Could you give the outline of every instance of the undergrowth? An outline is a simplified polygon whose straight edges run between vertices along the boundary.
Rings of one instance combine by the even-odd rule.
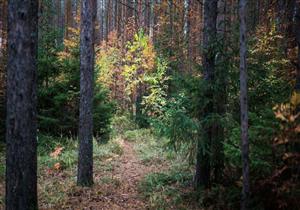
[[[38,140],[38,187],[40,207],[44,209],[52,209],[58,206],[63,208],[68,196],[76,186],[76,182],[78,150],[78,143],[77,139],[39,135]],[[114,139],[105,144],[99,144],[94,139],[94,164],[95,168],[101,168],[101,170],[111,170],[111,166],[103,163],[105,159],[111,158],[122,154],[123,152],[122,148],[117,141],[119,139]],[[2,186],[0,190],[0,210],[2,205],[4,205],[4,183],[5,169],[4,158],[5,156],[4,151],[4,147],[0,146],[0,186]],[[104,182],[109,180],[101,180]]]
[[[151,173],[145,176],[143,180],[140,183],[139,189],[144,197],[149,203],[149,207],[152,209],[191,209],[186,207],[188,202],[193,196],[193,191],[191,187],[192,174],[187,165],[183,164],[179,165],[172,165],[171,169],[163,172],[155,173]]]
[[[145,165],[151,167],[160,167],[158,172],[148,174],[139,182],[139,191],[148,204],[150,209],[195,209],[194,201],[195,193],[192,186],[193,175],[193,171],[187,159],[182,159],[180,155],[168,147],[168,139],[164,137],[159,137],[150,129],[135,129],[124,132],[124,139],[130,142],[134,142],[134,149],[140,161]],[[193,203],[194,206],[188,207],[189,203]]]

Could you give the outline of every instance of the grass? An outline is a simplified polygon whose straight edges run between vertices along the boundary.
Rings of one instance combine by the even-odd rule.
[[[78,144],[77,139],[59,137],[55,137],[44,135],[40,135],[38,138],[38,182],[39,202],[42,209],[56,208],[60,204],[63,206],[68,196],[76,186],[76,182],[78,150]],[[94,140],[94,162],[95,168],[100,168],[108,171],[112,170],[112,166],[108,162],[103,163],[104,160],[120,155],[123,153],[122,149],[117,140],[113,140],[105,144],[99,144]],[[0,145],[0,188],[0,210],[4,203],[4,177],[5,173],[4,154],[4,149],[3,145]],[[50,155],[58,148],[63,148],[59,154],[55,157]],[[58,162],[59,164],[60,168],[54,168]],[[103,178],[102,182],[105,182],[105,178]]]
[[[124,132],[124,137],[127,141],[134,142],[134,148],[141,162],[145,165],[151,167],[162,167],[159,172],[147,174],[139,183],[139,190],[142,195],[149,205],[150,209],[193,209],[195,207],[187,208],[187,203],[193,198],[195,200],[194,192],[192,186],[193,172],[187,160],[182,160],[180,155],[167,148],[168,139],[156,136],[150,129],[135,129]]]
[[[128,112],[127,114],[117,115],[112,119],[111,128],[112,126],[112,131],[111,136],[114,138],[118,136],[123,136],[125,132],[137,129],[137,125],[135,124],[133,120],[131,120],[130,115]]]
[[[119,179],[111,175],[116,165],[117,158],[124,153],[120,143],[124,140],[131,142],[134,146],[134,150],[140,162],[150,168],[153,168],[155,172],[147,174],[140,180],[139,187],[139,192],[148,204],[150,209],[198,209],[193,207],[188,207],[188,203],[193,197],[193,192],[191,183],[193,171],[191,171],[187,161],[180,159],[181,156],[166,147],[168,140],[154,135],[150,129],[137,129],[135,125],[126,118],[120,117],[114,120],[113,129],[115,133],[110,141],[105,144],[99,144],[94,140],[94,153],[95,185],[117,188],[122,184]],[[39,135],[38,142],[38,183],[39,201],[41,209],[54,209],[58,207],[63,208],[71,205],[68,201],[70,197],[75,193],[85,193],[85,191],[77,188],[76,183],[78,148],[77,139]],[[0,156],[0,178],[4,176],[4,155]],[[0,192],[0,208],[3,204],[4,194]],[[54,151],[58,151],[57,155],[51,155]],[[0,185],[4,183],[0,179]],[[100,191],[96,193],[104,193]],[[59,162],[59,167],[56,166]]]
[[[163,172],[155,173],[148,174],[140,183],[139,187],[140,191],[144,197],[149,203],[151,209],[187,209],[186,203],[185,201],[190,198],[191,188],[192,174],[187,165],[181,164],[180,167],[173,165],[171,169]]]
[[[130,130],[125,132],[123,138],[127,141],[136,143],[134,145],[134,150],[136,151],[139,158],[142,162],[143,164],[147,165],[156,164],[160,164],[167,161],[169,154],[165,146],[167,142],[167,138],[160,138],[154,135],[150,129],[136,129],[134,130]]]

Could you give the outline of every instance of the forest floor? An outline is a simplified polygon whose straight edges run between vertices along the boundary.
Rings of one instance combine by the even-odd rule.
[[[186,161],[180,160],[171,152],[164,151],[164,140],[154,137],[148,129],[139,129],[125,132],[125,135],[118,135],[112,140],[105,144],[95,144],[94,149],[94,185],[90,188],[76,187],[77,146],[74,142],[65,144],[59,143],[48,152],[43,151],[46,146],[39,150],[38,163],[39,161],[38,177],[39,206],[41,210],[45,209],[61,210],[59,209],[80,210],[86,209],[91,210],[125,210],[135,209],[139,210],[146,209],[200,209],[195,202],[193,189],[191,184],[192,176],[192,172]],[[0,209],[4,209],[4,157],[0,161]],[[54,141],[50,136],[48,140],[44,137],[43,142]]]
[[[109,210],[114,209],[116,210],[121,209],[148,209],[148,204],[141,196],[139,193],[139,184],[142,178],[147,174],[166,170],[169,168],[166,164],[146,166],[139,160],[134,149],[134,145],[132,142],[124,141],[119,141],[121,147],[123,151],[121,155],[109,158],[102,162],[102,166],[97,164],[94,171],[95,177],[95,183],[93,187],[84,189],[76,187],[69,195],[63,207],[65,209],[105,209]],[[95,160],[96,164],[99,160]],[[108,170],[103,170],[104,167]]]

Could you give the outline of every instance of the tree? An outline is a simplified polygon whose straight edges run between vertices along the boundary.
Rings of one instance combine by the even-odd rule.
[[[296,79],[296,81],[295,90],[296,94],[300,95],[300,1],[298,0],[295,5],[295,12],[296,10],[295,17],[295,28],[294,26],[296,41],[298,50],[297,61]],[[297,107],[297,110],[299,110],[299,107]]]
[[[37,59],[38,21],[38,1],[34,0],[17,0],[13,1],[9,1],[8,8],[8,58],[7,81],[7,121],[6,140],[7,144],[6,165],[6,209],[10,210],[14,210],[18,209],[27,210],[37,209],[37,129],[36,118],[37,114],[36,109],[36,81]]]
[[[79,149],[78,172],[78,177],[77,184],[83,186],[89,186],[93,184],[93,122],[92,107],[93,103],[94,67],[94,26],[96,15],[96,0],[88,0],[82,1],[81,10],[81,21],[80,44],[80,95],[79,138],[80,144]]]
[[[240,0],[239,5],[240,30],[240,103],[241,111],[240,109],[241,115],[241,149],[242,153],[243,187],[242,191],[241,210],[246,210],[247,209],[250,190],[249,181],[249,152],[248,129],[248,112],[247,75],[247,64],[246,57],[247,53],[246,38],[246,8],[247,0]]]
[[[155,16],[154,9],[155,4],[154,0],[150,0],[149,4],[150,7],[149,20],[150,18],[149,23],[149,37],[152,42],[154,41],[154,23],[155,25],[154,20]]]
[[[223,171],[224,167],[224,142],[225,138],[224,131],[224,124],[222,122],[226,113],[227,91],[227,87],[226,87],[228,71],[229,67],[225,55],[225,43],[226,45],[225,27],[226,27],[225,14],[226,9],[225,0],[218,0],[218,13],[216,25],[217,29],[217,36],[218,50],[216,58],[216,66],[215,78],[214,111],[217,115],[218,119],[215,123],[213,130],[213,136],[214,142],[212,142],[212,169],[215,182],[220,183],[222,182]]]
[[[204,79],[207,85],[205,95],[207,102],[203,110],[203,116],[199,116],[205,118],[204,131],[203,138],[199,138],[199,141],[203,140],[205,143],[198,142],[197,158],[196,167],[195,183],[197,188],[201,186],[209,187],[210,183],[211,160],[210,155],[211,144],[213,140],[212,128],[211,121],[212,116],[213,112],[213,91],[215,68],[215,50],[213,44],[216,40],[216,36],[217,32],[216,28],[217,12],[217,4],[218,0],[205,0],[204,3],[204,21],[203,44],[203,63]],[[200,145],[204,145],[204,148],[200,148]]]
[[[173,39],[174,22],[174,4],[173,0],[168,0],[169,9],[168,13],[169,11],[169,20],[170,18],[169,22],[170,20],[169,27],[169,31],[171,39]]]
[[[73,25],[72,7],[72,0],[65,0],[65,6],[64,4],[65,14],[65,36],[66,40],[68,38],[70,34],[69,33],[69,27],[72,27]]]
[[[184,35],[184,40],[187,53],[187,68],[188,72],[191,72],[190,58],[191,54],[190,33],[190,14],[191,4],[190,0],[184,0],[184,25],[183,29]]]

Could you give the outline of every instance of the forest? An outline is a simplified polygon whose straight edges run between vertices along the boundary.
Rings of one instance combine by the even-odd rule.
[[[300,0],[0,0],[0,209],[13,210],[143,210],[300,210]]]

